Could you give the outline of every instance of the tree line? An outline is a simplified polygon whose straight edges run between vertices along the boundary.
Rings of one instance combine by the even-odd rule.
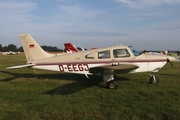
[[[22,46],[18,48],[17,46],[13,44],[9,44],[8,46],[2,46],[0,43],[0,51],[5,52],[13,51],[14,52],[24,52],[23,48],[22,47]],[[64,49],[58,49],[57,47],[42,45],[44,46],[41,46],[43,50],[50,52],[63,52],[66,50]]]

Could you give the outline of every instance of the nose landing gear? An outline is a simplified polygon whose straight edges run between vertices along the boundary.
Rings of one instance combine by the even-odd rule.
[[[159,84],[160,81],[158,77],[157,77],[152,73],[151,72],[150,84]]]

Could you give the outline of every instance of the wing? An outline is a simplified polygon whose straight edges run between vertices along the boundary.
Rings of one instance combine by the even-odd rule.
[[[109,71],[109,73],[117,74],[118,73],[128,73],[133,70],[139,68],[139,66],[135,64],[127,63],[120,63],[122,64],[118,63],[111,63],[113,64],[108,64],[96,67],[90,68],[90,71],[88,72],[95,74],[99,74],[100,73],[101,74],[105,72],[105,71]]]

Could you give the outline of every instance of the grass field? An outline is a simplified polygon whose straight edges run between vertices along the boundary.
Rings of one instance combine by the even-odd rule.
[[[150,77],[147,73],[129,74],[114,76],[117,82],[119,87],[115,90],[106,89],[101,76],[91,76],[88,80],[85,75],[69,74],[61,74],[57,72],[38,70],[27,68],[7,70],[4,68],[11,66],[26,64],[25,55],[14,55],[6,56],[0,55],[0,119],[9,120],[23,120],[27,119],[32,120],[47,120],[52,119],[56,120],[63,119],[87,119],[120,120],[176,120],[180,119],[180,63],[174,63],[174,68],[168,63],[160,72],[155,74],[160,78],[160,84],[156,85],[152,85],[148,83]]]

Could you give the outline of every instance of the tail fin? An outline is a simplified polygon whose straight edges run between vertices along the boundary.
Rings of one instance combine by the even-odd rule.
[[[79,51],[75,46],[70,43],[65,43],[64,45],[67,52],[68,53],[72,53],[79,52]]]
[[[22,46],[24,50],[27,61],[28,62],[36,60],[45,58],[55,56],[53,55],[48,53],[43,50],[33,38],[32,38],[30,34],[19,34],[20,40],[22,44]]]

